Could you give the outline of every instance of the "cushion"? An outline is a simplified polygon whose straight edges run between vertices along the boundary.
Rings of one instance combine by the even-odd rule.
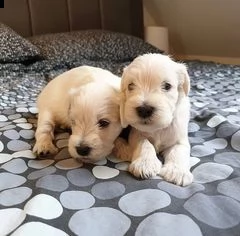
[[[36,46],[32,45],[29,41],[18,34],[13,30],[9,27],[2,23],[0,23],[0,62],[9,63],[21,62],[33,60],[37,59],[38,56],[40,56],[40,52]]]
[[[75,31],[71,32],[50,34],[38,36],[33,37],[29,39],[31,42],[41,50],[41,55],[46,59],[60,60],[67,61],[74,61],[77,59],[82,58],[94,61],[104,60],[111,61],[115,61],[120,62],[129,61],[133,59],[139,55],[146,53],[161,53],[162,51],[149,44],[145,42],[141,39],[136,37],[120,33],[113,32],[109,31],[97,30],[84,30],[82,31]]]

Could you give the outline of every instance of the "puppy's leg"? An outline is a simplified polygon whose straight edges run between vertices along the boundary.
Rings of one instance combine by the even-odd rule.
[[[132,151],[132,156],[131,163],[129,167],[129,170],[134,176],[144,178],[150,178],[159,174],[161,170],[162,164],[158,158],[154,147],[140,132],[133,128],[129,136],[129,147]]]
[[[119,137],[115,140],[114,145],[114,147],[112,152],[115,157],[116,155],[116,157],[125,161],[131,161],[132,159],[132,155],[133,153],[131,147],[123,138]]]
[[[165,162],[162,169],[160,174],[165,180],[173,183],[177,185],[185,186],[191,184],[193,180],[193,176],[190,170],[189,157],[190,159],[190,145],[187,143],[183,144],[177,144],[169,148],[163,153],[165,161]]]
[[[58,150],[53,143],[54,135],[54,130],[55,126],[52,115],[51,114],[49,111],[39,112],[37,128],[35,135],[36,141],[35,145],[32,151],[38,155],[42,155],[53,154],[57,153]]]

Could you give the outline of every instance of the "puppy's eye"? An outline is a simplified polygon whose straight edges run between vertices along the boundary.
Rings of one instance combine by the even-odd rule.
[[[130,83],[129,85],[128,83],[128,91],[132,91],[135,87],[135,84],[134,83]]]
[[[173,86],[169,83],[165,82],[163,85],[163,89],[167,91],[169,91],[172,87]]]
[[[105,128],[109,126],[110,122],[108,120],[104,119],[100,119],[98,122],[98,126],[101,128]]]

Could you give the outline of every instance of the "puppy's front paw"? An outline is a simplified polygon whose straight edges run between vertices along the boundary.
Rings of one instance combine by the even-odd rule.
[[[171,182],[177,185],[184,186],[186,186],[192,183],[193,181],[193,176],[191,172],[186,168],[180,167],[173,163],[167,163],[169,164],[165,164],[161,170],[161,172],[160,174],[166,181]]]
[[[38,156],[43,156],[48,155],[55,154],[59,151],[58,150],[54,145],[52,142],[43,141],[41,142],[36,142],[36,143],[33,149],[33,153],[34,153]]]
[[[158,158],[156,157],[152,158],[139,158],[132,162],[129,167],[129,170],[135,177],[140,178],[146,179],[159,175],[162,167],[162,164]]]

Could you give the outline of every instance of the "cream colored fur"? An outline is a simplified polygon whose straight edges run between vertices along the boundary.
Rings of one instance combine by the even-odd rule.
[[[110,72],[102,69],[88,66],[83,66],[75,68],[60,75],[51,81],[42,91],[38,98],[37,104],[39,112],[37,128],[35,136],[36,138],[36,143],[33,150],[37,155],[55,154],[58,150],[53,143],[54,135],[54,130],[56,126],[61,126],[72,129],[72,133],[69,140],[69,152],[71,156],[85,162],[94,162],[108,155],[112,150],[115,140],[121,131],[119,108],[119,104],[120,78],[114,75]],[[76,150],[81,146],[88,146],[91,150],[88,155],[80,155]]]
[[[182,64],[175,62],[168,56],[159,54],[147,54],[138,57],[125,69],[122,78],[121,90],[122,94],[120,111],[122,126],[125,127],[130,124],[133,128],[129,137],[128,143],[120,138],[116,140],[116,145],[114,152],[119,157],[131,161],[129,169],[136,177],[148,178],[153,176],[160,175],[166,180],[175,184],[184,186],[189,184],[193,181],[193,177],[190,171],[189,159],[190,155],[190,145],[188,139],[188,126],[190,110],[190,105],[188,95],[190,87],[190,82],[186,67]],[[148,117],[140,117],[137,111],[138,106],[149,105],[153,111],[152,115]],[[162,154],[164,158],[164,166],[159,160],[156,153]]]

